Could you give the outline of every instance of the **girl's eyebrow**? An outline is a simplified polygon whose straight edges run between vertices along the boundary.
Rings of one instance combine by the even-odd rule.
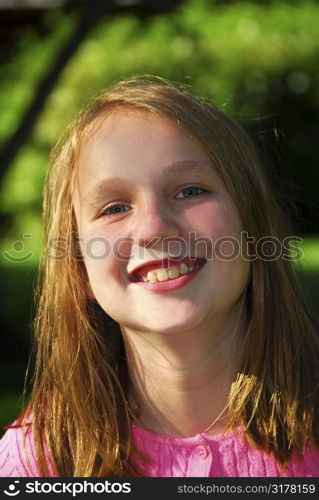
[[[203,175],[218,176],[218,175],[213,165],[208,163],[194,160],[180,160],[170,164],[164,169],[164,173],[173,174],[178,174],[187,171],[192,172]]]
[[[88,206],[92,208],[99,206],[100,202],[104,199],[105,195],[108,191],[112,191],[121,190],[121,192],[128,192],[129,190],[127,186],[127,182],[123,178],[117,177],[109,177],[111,178],[104,179],[98,182],[85,197],[85,201]]]
[[[95,208],[104,199],[105,195],[108,191],[112,191],[121,190],[121,192],[129,192],[127,181],[123,178],[114,176],[115,177],[110,177],[97,182],[97,183],[85,197],[85,201],[91,208]],[[215,178],[220,178],[213,166],[203,162],[188,160],[180,160],[167,165],[163,171],[163,175],[172,176],[186,172],[192,172],[197,175],[203,177],[209,176]]]

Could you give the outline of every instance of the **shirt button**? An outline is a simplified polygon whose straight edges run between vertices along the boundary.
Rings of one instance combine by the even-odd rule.
[[[207,448],[205,446],[201,445],[200,445],[196,448],[195,452],[197,456],[203,460],[207,458],[208,452]]]

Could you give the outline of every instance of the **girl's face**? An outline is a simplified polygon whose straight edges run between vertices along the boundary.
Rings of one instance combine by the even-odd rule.
[[[88,289],[106,313],[122,326],[139,331],[172,333],[211,325],[215,318],[230,317],[237,308],[249,277],[249,264],[240,257],[234,239],[239,242],[242,225],[238,212],[224,184],[217,174],[213,164],[198,141],[167,118],[138,110],[118,109],[99,122],[81,152],[74,206],[82,251],[89,281]]]

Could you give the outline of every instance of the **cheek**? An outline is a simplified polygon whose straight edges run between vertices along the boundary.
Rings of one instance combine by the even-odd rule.
[[[128,257],[131,252],[131,244],[123,238],[112,240],[108,237],[99,235],[91,235],[91,237],[85,239],[85,241],[82,245],[85,256],[84,262],[86,269],[90,286],[97,300],[105,294],[106,288],[111,294],[106,294],[112,297],[112,290],[114,291],[114,285],[118,290],[126,285],[127,277],[127,265]]]
[[[122,230],[113,230],[108,226],[107,228],[101,225],[83,233],[81,239],[81,249],[82,253],[88,261],[88,262],[93,261],[92,265],[95,267],[98,263],[103,264],[103,263],[108,264],[114,257],[119,260],[127,260],[131,252],[132,240],[129,236],[125,236]]]
[[[242,230],[242,224],[236,209],[232,204],[221,201],[211,204],[207,204],[188,211],[187,216],[187,223],[200,236],[204,236],[214,242],[221,238],[239,238]]]

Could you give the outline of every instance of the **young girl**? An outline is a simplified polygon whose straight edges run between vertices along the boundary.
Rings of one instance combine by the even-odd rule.
[[[238,125],[211,105],[159,78],[140,77],[122,82],[98,98],[80,117],[66,139],[55,148],[46,184],[44,203],[46,235],[36,322],[37,354],[33,388],[28,408],[8,430],[1,441],[0,476],[212,476],[319,476],[318,392],[319,350],[317,332],[297,285],[287,248],[284,220],[252,142]]]

